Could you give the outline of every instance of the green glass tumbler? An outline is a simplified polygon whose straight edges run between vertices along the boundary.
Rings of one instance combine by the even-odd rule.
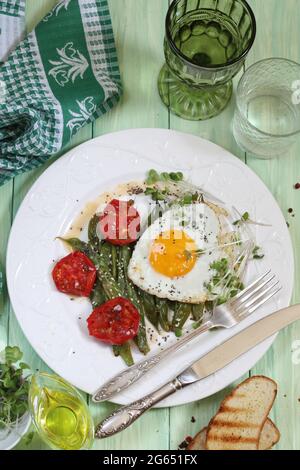
[[[158,80],[158,87],[161,98],[165,105],[175,114],[185,119],[194,120],[203,120],[212,118],[222,112],[230,100],[232,93],[232,79],[241,69],[255,39],[256,33],[256,22],[253,12],[245,0],[174,0],[169,8],[166,19],[166,31],[164,43],[164,50],[166,62],[160,72]]]

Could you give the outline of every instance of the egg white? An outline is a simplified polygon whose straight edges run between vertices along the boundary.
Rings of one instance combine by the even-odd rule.
[[[181,207],[176,207],[166,212],[147,229],[137,243],[134,250],[128,269],[128,276],[138,287],[147,292],[158,297],[180,302],[193,303],[200,303],[205,302],[208,298],[208,293],[205,284],[211,280],[212,272],[210,268],[211,263],[222,256],[218,247],[218,239],[221,229],[221,223],[216,213],[204,203],[198,203]],[[177,230],[184,231],[188,236],[194,240],[198,250],[208,250],[198,256],[194,266],[190,272],[181,277],[171,278],[156,271],[152,266],[149,259],[153,242],[161,233],[169,230]]]

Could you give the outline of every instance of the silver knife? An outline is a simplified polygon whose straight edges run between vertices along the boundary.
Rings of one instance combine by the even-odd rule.
[[[258,321],[226,341],[201,358],[172,381],[150,394],[126,406],[121,407],[113,413],[96,427],[95,433],[95,437],[100,438],[108,437],[125,429],[129,426],[146,411],[162,400],[179,390],[189,385],[199,381],[218,371],[266,339],[270,337],[285,327],[300,319],[300,305],[296,305],[281,310],[268,316],[263,319]]]

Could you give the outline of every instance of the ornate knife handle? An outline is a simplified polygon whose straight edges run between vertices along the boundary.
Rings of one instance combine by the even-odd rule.
[[[125,370],[110,380],[93,395],[93,401],[98,402],[104,401],[123,390],[127,388],[138,380],[143,375],[147,372],[158,363],[161,359],[161,355],[159,354],[153,357],[148,359],[129,368]]]
[[[202,326],[183,337],[178,341],[164,350],[153,356],[131,367],[126,369],[122,372],[114,377],[102,386],[93,396],[93,402],[99,402],[104,401],[109,399],[116,394],[124,390],[140,379],[145,374],[149,371],[164,358],[180,349],[181,347],[190,342],[193,338],[197,337],[202,333],[210,329],[212,325],[210,321],[206,321]]]
[[[184,386],[177,377],[176,379],[152,393],[136,401],[129,405],[120,408],[114,412],[107,418],[99,424],[97,426],[95,432],[95,438],[103,438],[111,436],[127,428],[145,412],[157,403],[183,387]]]

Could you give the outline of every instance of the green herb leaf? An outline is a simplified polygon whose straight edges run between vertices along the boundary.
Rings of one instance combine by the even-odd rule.
[[[31,369],[29,365],[23,362],[20,362],[19,366],[21,370]]]
[[[225,257],[210,264],[210,269],[215,271],[212,276],[210,282],[205,284],[205,286],[209,294],[216,296],[215,302],[219,305],[226,303],[229,299],[234,297],[239,291],[243,290],[244,286],[238,276],[230,268],[228,260]],[[215,290],[218,286],[221,293],[219,293]]]
[[[182,330],[183,329],[178,328],[174,330],[176,331],[174,332],[176,337],[179,338],[181,337],[183,333]]]
[[[188,205],[192,204],[193,201],[192,196],[193,195],[188,194],[184,196],[182,200],[182,204],[184,205]]]
[[[169,181],[171,179],[169,173],[165,172],[164,172],[160,174],[159,177],[159,181]]]
[[[156,170],[152,169],[148,172],[148,174],[146,180],[145,179],[146,184],[152,185],[160,181],[161,182],[173,181],[176,182],[182,181],[184,178],[184,176],[182,172],[174,172],[166,173],[168,172],[163,172],[159,174]]]
[[[20,362],[19,367],[15,364],[19,362],[23,355],[19,348],[15,346],[13,347],[9,346],[5,348],[3,357],[5,358],[5,362],[0,364],[0,428],[3,428],[13,426],[16,421],[23,416],[28,409],[28,395],[29,385],[28,380],[24,380],[22,376],[24,369],[30,368],[27,364]]]
[[[160,179],[160,177],[156,170],[152,169],[151,169],[148,174],[146,181],[146,184],[153,184],[159,181]]]
[[[249,221],[250,217],[250,214],[247,212],[246,212],[242,215],[241,219],[237,220],[234,222],[233,223],[234,226],[240,225],[241,223]]]
[[[173,181],[178,182],[183,180],[184,176],[182,172],[175,172],[177,173],[172,172],[169,174],[169,178]]]
[[[155,201],[164,201],[166,198],[166,191],[160,191],[154,188],[148,187],[147,187],[145,191],[145,195],[151,195],[152,199]]]
[[[23,354],[17,346],[14,347],[8,346],[5,349],[5,359],[7,363],[7,364],[11,365],[16,363],[23,358]]]
[[[254,259],[259,260],[263,259],[265,255],[262,253],[261,252],[262,248],[258,246],[255,246],[252,252],[253,258]]]

